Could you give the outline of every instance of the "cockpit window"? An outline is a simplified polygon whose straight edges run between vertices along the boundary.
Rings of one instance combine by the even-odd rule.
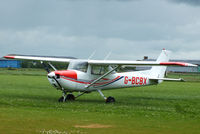
[[[106,73],[107,71],[108,73],[108,66],[92,65],[91,72],[93,74],[98,75],[102,75]]]
[[[88,62],[82,61],[71,61],[68,67],[68,69],[76,70],[84,72],[87,72],[88,66]]]

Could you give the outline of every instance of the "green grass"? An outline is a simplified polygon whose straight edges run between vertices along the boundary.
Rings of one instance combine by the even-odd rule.
[[[169,73],[168,77],[179,78],[181,77],[182,78],[187,81],[194,82],[200,82],[200,73]]]
[[[31,70],[25,70],[28,72],[13,70],[8,70],[9,74],[5,73],[6,70],[0,70],[0,133],[5,134],[14,134],[12,133],[23,134],[38,133],[45,134],[49,133],[54,134],[62,133],[71,134],[103,134],[101,133],[118,134],[124,133],[147,134],[195,134],[200,133],[200,82],[165,82],[157,86],[153,86],[115,90],[103,91],[106,96],[114,96],[116,100],[116,104],[106,104],[99,94],[96,92],[84,95],[73,102],[60,103],[56,102],[61,95],[61,92],[53,88],[48,82],[46,77],[41,70],[37,71]],[[95,124],[108,125],[108,128],[78,128],[74,126],[81,125],[85,126]]]

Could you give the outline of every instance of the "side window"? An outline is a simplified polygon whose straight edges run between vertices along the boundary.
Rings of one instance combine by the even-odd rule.
[[[101,75],[105,74],[108,70],[108,67],[107,66],[103,66],[93,65],[91,70],[91,74],[97,75]]]

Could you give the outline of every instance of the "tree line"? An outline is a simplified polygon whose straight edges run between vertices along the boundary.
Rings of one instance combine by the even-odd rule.
[[[39,62],[41,61],[33,61],[35,62],[31,61],[21,61],[21,68],[44,68],[44,66]],[[68,63],[56,62],[51,62],[52,65],[57,69],[67,69],[68,65]],[[47,62],[43,62],[47,65],[49,64]]]

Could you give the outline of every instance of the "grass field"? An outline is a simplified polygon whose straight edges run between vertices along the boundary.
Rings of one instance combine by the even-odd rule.
[[[200,133],[200,87],[199,76],[189,82],[165,82],[160,85],[136,88],[129,88],[118,90],[103,91],[106,96],[114,96],[117,102],[113,104],[106,104],[99,94],[96,92],[82,96],[73,102],[60,103],[56,102],[61,95],[61,92],[54,89],[48,82],[44,71],[38,70],[9,70],[1,69],[0,74],[0,134],[29,134],[33,133],[40,134],[104,134],[113,134],[196,134]],[[189,80],[191,79],[191,75],[183,76]],[[171,74],[171,76],[178,77],[177,74]]]

